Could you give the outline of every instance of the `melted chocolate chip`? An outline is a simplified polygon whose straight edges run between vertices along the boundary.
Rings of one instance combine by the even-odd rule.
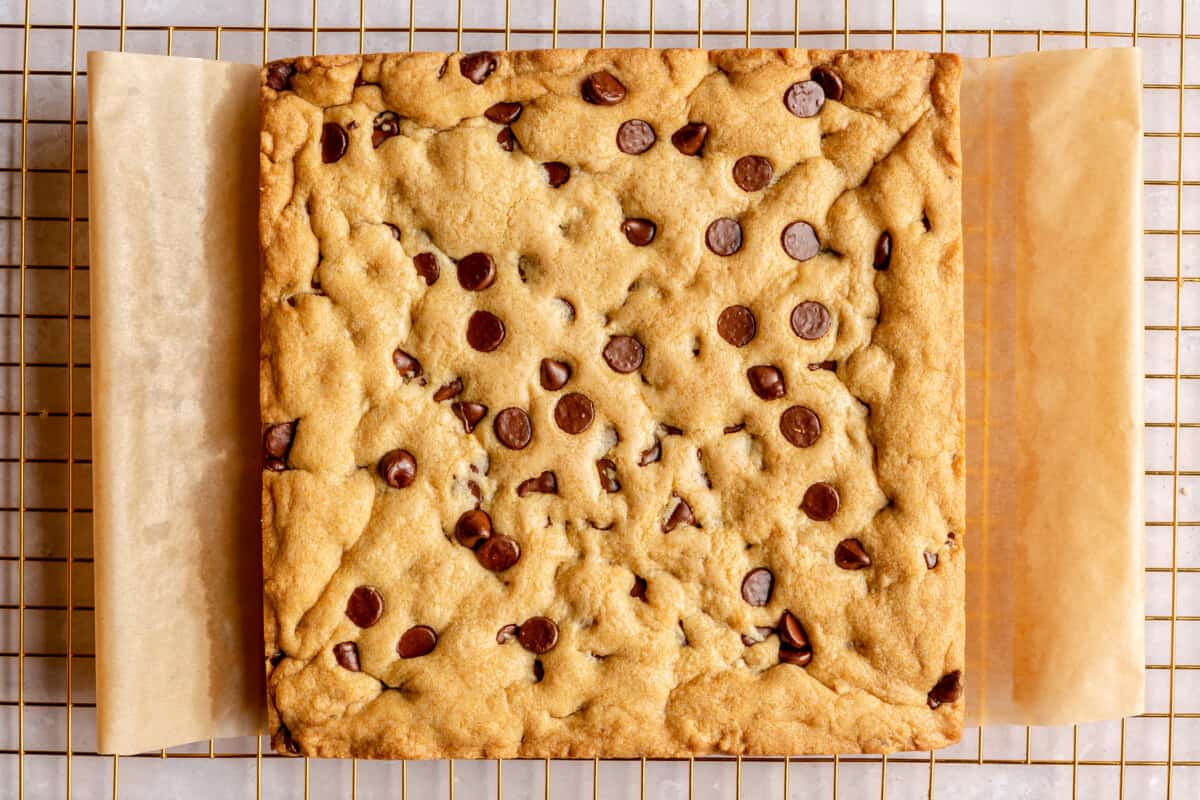
[[[815,116],[820,112],[825,100],[825,94],[820,84],[815,81],[809,80],[792,84],[785,93],[783,100],[788,110],[797,117],[806,118]]]
[[[723,433],[727,435],[740,432],[745,428],[745,423],[739,423],[723,427]]]
[[[456,522],[454,533],[455,538],[462,546],[473,549],[492,535],[493,531],[491,518],[485,511],[474,509],[463,513]]]
[[[671,135],[671,142],[683,155],[693,156],[699,155],[701,151],[708,133],[708,126],[703,123],[688,123]]]
[[[463,56],[459,63],[460,73],[466,78],[477,85],[482,84],[498,66],[498,58],[496,53],[484,51]]]
[[[518,496],[524,497],[531,493],[535,493],[557,494],[558,489],[556,476],[554,472],[548,470],[542,472],[537,477],[528,479],[520,483],[517,489]]]
[[[502,534],[494,534],[475,550],[476,558],[483,567],[493,572],[502,572],[514,566],[520,559],[521,549],[518,543],[513,539]]]
[[[782,372],[777,367],[766,365],[751,366],[747,371],[747,377],[751,387],[755,394],[762,399],[767,400],[777,399],[786,395],[786,388]]]
[[[554,414],[555,420],[560,429],[569,434],[575,435],[585,432],[591,425],[594,418],[594,404],[588,397],[580,393],[573,392],[562,396],[556,403]]]
[[[437,389],[433,396],[434,402],[441,402],[459,395],[463,389],[463,383],[461,378],[457,377],[448,383],[443,385]]]
[[[765,188],[771,181],[773,174],[773,168],[771,162],[765,157],[754,155],[748,155],[740,158],[735,162],[732,172],[734,183],[745,192],[754,192]]]
[[[819,438],[821,431],[820,419],[816,413],[804,406],[791,406],[781,416],[779,426],[782,434],[786,440],[796,447],[804,448],[812,446]]]
[[[842,80],[839,75],[830,68],[825,66],[819,66],[812,69],[810,78],[821,86],[826,99],[838,101],[842,100],[844,88]]]
[[[397,489],[406,488],[414,482],[417,469],[417,462],[411,453],[401,448],[387,452],[379,461],[377,467],[378,473],[388,486]]]
[[[365,585],[360,585],[352,592],[347,602],[345,613],[352,623],[361,628],[369,628],[378,622],[381,617],[383,609],[383,602],[380,593],[373,587]]]
[[[497,633],[496,638],[497,644],[505,644],[517,637],[519,627],[515,624],[510,623],[501,627]]]
[[[414,257],[413,261],[417,274],[424,279],[427,285],[431,286],[438,280],[440,273],[440,269],[436,258],[433,253],[427,252],[423,252]]]
[[[756,320],[751,310],[745,306],[735,305],[725,308],[718,317],[717,328],[719,335],[730,344],[736,347],[742,347],[752,341],[756,334]]]
[[[494,432],[498,440],[507,448],[517,450],[523,449],[530,443],[532,436],[532,425],[529,416],[522,408],[510,407],[504,409],[497,414],[493,423]]]
[[[741,227],[737,220],[730,218],[720,218],[710,223],[705,232],[705,243],[712,252],[720,256],[730,256],[741,249],[743,237]]]
[[[814,229],[809,223],[801,221],[794,221],[785,227],[781,235],[781,243],[784,250],[792,259],[803,261],[813,258],[819,251],[820,247],[819,240]]]
[[[282,651],[278,651],[270,656],[269,660],[272,667],[277,666],[287,655]]]
[[[543,663],[540,659],[535,659],[533,665],[533,669],[534,683],[541,683],[544,679],[545,669]]]
[[[401,637],[397,645],[397,652],[402,659],[410,659],[423,656],[433,651],[436,646],[438,637],[432,628],[424,625],[418,625],[407,630]]]
[[[796,335],[805,340],[815,340],[820,338],[828,332],[830,325],[830,315],[827,308],[822,304],[816,301],[804,301],[793,308],[790,317],[790,322],[792,329]]]
[[[772,572],[764,566],[750,570],[744,577],[741,586],[741,596],[750,606],[761,607],[768,605],[773,591],[774,577]]]
[[[517,142],[515,135],[510,127],[505,127],[499,131],[496,138],[497,142],[502,149],[507,152],[512,152],[516,146]]]
[[[373,147],[377,148],[386,140],[399,134],[399,116],[394,112],[385,110],[376,115],[373,122],[372,141]]]
[[[873,265],[875,269],[880,271],[887,270],[890,265],[890,261],[892,252],[892,243],[890,233],[884,230],[877,241],[874,252],[873,261]]]
[[[812,660],[813,655],[811,648],[794,648],[788,645],[781,643],[779,650],[779,656],[781,663],[791,664],[802,667],[807,666]]]
[[[643,346],[639,340],[631,336],[625,335],[618,335],[610,338],[603,351],[603,358],[611,369],[622,374],[632,373],[640,368],[643,364],[645,351]]]
[[[682,525],[689,525],[697,527],[701,527],[698,523],[689,504],[682,497],[678,497],[678,502],[663,525],[662,528],[664,532],[670,532]]]
[[[645,602],[647,601],[647,591],[648,585],[646,580],[639,576],[635,576],[635,580],[634,585],[630,592],[630,596],[636,598],[640,599]]]
[[[509,125],[516,121],[520,117],[523,110],[522,104],[518,102],[498,102],[489,107],[483,114],[490,121],[503,125]]]
[[[282,91],[291,88],[291,80],[296,72],[295,66],[291,62],[277,61],[267,65],[266,86],[277,91]]]
[[[344,641],[334,645],[332,651],[336,661],[340,666],[349,671],[358,673],[361,669],[358,648],[356,642]]]
[[[640,454],[639,462],[639,466],[646,466],[652,463],[659,461],[661,457],[661,444],[659,439],[655,438],[652,446]]]
[[[653,221],[642,218],[628,218],[623,221],[621,229],[630,243],[636,246],[647,246],[654,240],[656,233],[656,226]]]
[[[567,182],[571,176],[570,167],[564,163],[560,162],[544,162],[543,166],[547,174],[547,178],[549,185],[553,188],[558,188]]]
[[[333,163],[341,159],[347,151],[349,142],[347,132],[338,124],[334,122],[326,122],[323,126],[320,144],[323,163]]]
[[[520,625],[518,639],[523,648],[535,654],[541,655],[553,649],[558,642],[559,634],[558,627],[554,621],[546,617],[539,616],[528,619]]]
[[[943,704],[952,703],[958,700],[961,695],[962,686],[961,679],[961,671],[955,670],[943,676],[928,693],[927,701],[930,708],[935,709]]]
[[[831,360],[828,360],[820,362],[807,364],[810,371],[815,371],[823,369],[836,372],[837,366],[837,361]]]
[[[620,490],[621,486],[617,478],[617,468],[615,462],[610,459],[605,458],[597,461],[596,465],[601,486],[606,493],[614,493]]]
[[[394,365],[401,376],[406,382],[422,375],[422,369],[418,360],[398,347],[393,353],[392,358]]]
[[[633,119],[623,122],[618,129],[616,140],[618,148],[624,153],[632,155],[639,155],[649,150],[656,143],[656,135],[652,126],[643,120]]]
[[[466,337],[468,342],[473,349],[482,352],[490,352],[494,350],[503,342],[506,333],[504,323],[491,312],[480,310],[473,313],[468,322]]]
[[[838,567],[847,570],[858,570],[871,566],[871,560],[858,539],[848,538],[839,542],[835,549],[834,560]]]
[[[939,558],[938,553],[929,551],[925,551],[923,554],[927,569],[933,570],[937,566]]]
[[[275,458],[284,463],[292,445],[298,420],[274,424],[267,427],[263,436],[263,452],[269,458]]]
[[[494,259],[487,253],[477,252],[470,254],[458,261],[456,268],[458,281],[463,288],[472,291],[479,291],[489,288],[496,280],[496,267]]]
[[[818,482],[809,486],[802,499],[801,508],[809,518],[815,521],[827,521],[833,517],[840,507],[840,498],[836,489],[830,484],[823,482]]]
[[[451,406],[453,413],[461,419],[466,433],[471,433],[479,422],[485,417],[488,411],[488,407],[482,404],[473,402],[456,402]]]
[[[624,99],[627,92],[625,86],[609,72],[603,71],[590,74],[582,83],[582,95],[585,101],[593,104],[605,106],[615,105]]]
[[[540,363],[539,376],[542,388],[548,391],[556,391],[564,386],[569,380],[571,376],[571,367],[565,362],[544,357]]]

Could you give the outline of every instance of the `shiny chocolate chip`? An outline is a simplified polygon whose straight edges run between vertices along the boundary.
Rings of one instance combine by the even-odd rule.
[[[519,630],[519,625],[509,623],[503,626],[498,630],[495,641],[499,644],[505,644],[516,638]]]
[[[784,250],[791,258],[800,261],[809,260],[819,252],[820,247],[819,240],[815,231],[809,223],[802,221],[794,221],[784,228],[781,235],[781,243]]]
[[[466,433],[471,433],[479,422],[485,417],[488,411],[488,407],[483,404],[472,402],[455,402],[451,407],[454,414],[459,417],[463,424]]]
[[[740,158],[735,162],[732,172],[734,183],[745,192],[754,192],[765,188],[771,181],[773,174],[773,168],[771,162],[765,157],[754,155],[748,155]]]
[[[892,252],[892,243],[890,233],[885,230],[878,239],[875,247],[873,259],[873,265],[875,269],[880,271],[887,270],[890,265],[890,261]]]
[[[546,172],[549,185],[553,188],[557,188],[563,185],[569,180],[571,172],[569,166],[562,162],[546,162],[542,164]]]
[[[349,671],[358,673],[361,669],[358,648],[356,642],[344,641],[334,645],[332,651],[336,661],[340,666]]]
[[[635,576],[635,582],[630,592],[630,596],[645,601],[647,600],[647,591],[648,585],[646,580],[639,576]]]
[[[541,473],[536,477],[527,479],[521,482],[517,488],[517,493],[521,498],[533,493],[557,494],[558,489],[556,476],[554,472],[548,470]]]
[[[697,521],[688,502],[680,496],[678,502],[663,525],[662,528],[664,532],[670,532],[682,525],[689,525],[697,527],[701,527]]]
[[[781,415],[779,424],[782,435],[794,446],[803,448],[812,446],[819,438],[821,431],[820,419],[816,413],[804,406],[792,406]]]
[[[779,656],[781,663],[791,664],[802,667],[807,666],[812,660],[813,655],[811,647],[799,648],[795,648],[789,645],[781,643],[779,650]]]
[[[498,440],[507,448],[517,450],[523,449],[530,443],[532,436],[532,425],[529,416],[522,408],[510,407],[504,409],[497,414],[493,423],[494,432]]]
[[[615,105],[624,99],[627,93],[625,86],[608,71],[594,72],[585,78],[582,85],[582,95],[585,100],[590,103],[603,106]]]
[[[498,56],[495,52],[482,51],[463,56],[459,63],[460,73],[473,83],[478,85],[483,83],[498,66]]]
[[[818,301],[804,301],[793,308],[790,317],[790,322],[793,332],[799,337],[806,340],[815,340],[820,338],[828,332],[831,319],[827,308]]]
[[[373,147],[377,148],[386,140],[399,134],[399,117],[395,112],[385,110],[376,115],[373,122],[372,141]]]
[[[451,381],[443,385],[436,390],[433,396],[434,402],[441,402],[459,395],[463,389],[463,383],[461,377],[456,377]]]
[[[603,489],[607,493],[614,493],[620,490],[621,486],[617,478],[617,467],[613,460],[605,458],[597,461],[596,464],[600,483]]]
[[[569,380],[571,376],[571,367],[565,362],[544,357],[540,363],[539,372],[540,383],[543,389],[550,391],[556,391],[564,386]]]
[[[458,543],[465,547],[473,549],[492,535],[493,531],[491,518],[486,512],[479,509],[474,509],[461,514],[455,525],[454,536]]]
[[[825,100],[825,94],[820,84],[812,80],[805,80],[793,84],[786,90],[783,100],[788,110],[797,117],[806,118],[815,116],[820,112]]]
[[[730,344],[736,347],[742,347],[752,341],[756,334],[756,320],[751,310],[745,306],[735,305],[725,308],[718,317],[717,328],[719,335]]]
[[[844,89],[843,82],[839,75],[830,68],[825,66],[819,66],[812,69],[810,77],[814,81],[819,84],[823,91],[825,98],[829,100],[840,101],[843,96]]]
[[[616,140],[618,148],[624,153],[632,155],[639,155],[649,150],[656,143],[656,135],[652,126],[644,120],[632,119],[622,123],[618,129]]]
[[[750,570],[744,577],[741,586],[741,594],[744,600],[751,606],[760,607],[768,605],[773,590],[774,578],[773,573],[768,568],[761,567]]]
[[[321,139],[321,146],[322,162],[327,163],[334,163],[341,159],[347,151],[349,142],[347,132],[338,124],[334,122],[327,122],[323,124]]]
[[[431,627],[424,625],[418,625],[407,630],[401,637],[397,645],[397,652],[402,659],[411,659],[426,655],[435,649],[438,637]]]
[[[490,287],[496,280],[496,267],[494,259],[487,253],[477,252],[470,254],[458,261],[456,268],[458,281],[463,288],[472,291],[480,291]]]
[[[840,498],[836,489],[830,484],[823,482],[818,482],[809,486],[802,499],[801,508],[809,518],[815,521],[827,521],[833,517],[840,507]]]
[[[556,403],[554,414],[555,420],[560,429],[569,434],[575,435],[585,432],[591,425],[594,418],[594,404],[588,397],[580,393],[573,392],[562,396]]]
[[[423,278],[428,286],[433,285],[438,279],[440,275],[440,269],[436,258],[433,253],[428,252],[424,252],[415,256],[413,260],[414,266],[418,275]]]
[[[782,372],[776,367],[768,365],[758,365],[750,367],[747,371],[747,378],[754,393],[760,398],[766,400],[777,399],[786,395],[786,388]]]
[[[396,348],[393,353],[392,358],[395,367],[403,379],[407,381],[422,375],[422,369],[418,360],[400,348]]]
[[[496,349],[504,340],[506,333],[504,323],[491,312],[480,310],[473,313],[468,322],[466,337],[468,342],[473,349],[482,352],[490,352]]]
[[[383,609],[383,601],[379,592],[373,587],[365,585],[360,585],[352,592],[347,602],[345,613],[352,623],[361,628],[369,628],[378,622],[381,617]]]
[[[514,566],[520,560],[521,550],[519,544],[512,538],[502,534],[495,534],[488,538],[475,551],[476,558],[483,567],[493,572],[502,572]]]
[[[646,466],[652,463],[659,461],[661,457],[661,443],[659,439],[655,438],[651,447],[641,453],[639,459],[639,466]]]
[[[520,117],[523,110],[522,104],[518,102],[497,102],[491,106],[484,112],[484,116],[491,121],[503,125],[509,125],[516,121]]]
[[[417,469],[417,463],[413,455],[406,450],[396,449],[386,453],[379,461],[377,467],[378,473],[388,486],[397,489],[406,488],[414,482]]]
[[[645,350],[639,339],[626,335],[618,335],[610,338],[603,351],[603,358],[611,369],[622,374],[632,373],[641,367],[644,360]]]
[[[296,72],[295,66],[291,62],[277,61],[267,65],[266,84],[269,88],[278,91],[282,91],[291,88],[291,80]]]
[[[928,693],[927,702],[931,709],[935,709],[944,704],[952,703],[958,700],[961,695],[962,688],[961,677],[961,671],[955,670],[943,676]]]
[[[700,154],[708,133],[708,126],[703,123],[688,123],[672,134],[671,141],[678,151],[689,156],[695,156]]]
[[[928,569],[932,570],[937,566],[939,559],[938,552],[924,551],[923,556]]]
[[[526,620],[519,626],[518,639],[523,648],[535,654],[541,655],[553,649],[558,642],[559,632],[557,624],[552,620],[546,617],[538,616]]]
[[[647,246],[654,240],[656,233],[656,226],[653,221],[642,218],[627,218],[622,222],[621,229],[630,243],[636,246]]]
[[[737,220],[730,218],[719,218],[709,224],[705,233],[705,244],[714,253],[720,256],[729,256],[741,249],[743,239],[741,226]]]
[[[298,420],[274,424],[267,427],[263,436],[263,450],[266,457],[285,460],[290,450],[293,441]]]
[[[287,655],[282,651],[278,651],[270,656],[269,660],[272,667],[278,666]]]
[[[847,570],[857,570],[869,567],[872,563],[861,542],[853,537],[840,541],[835,549],[834,560],[838,567]]]

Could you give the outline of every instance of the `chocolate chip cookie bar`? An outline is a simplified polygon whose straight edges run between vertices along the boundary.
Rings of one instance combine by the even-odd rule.
[[[964,452],[958,59],[929,53],[781,50],[562,51],[317,57],[274,62],[263,69],[261,156],[263,503],[266,657],[272,738],[278,751],[330,757],[601,757],[882,752],[940,747],[960,737],[964,634]]]

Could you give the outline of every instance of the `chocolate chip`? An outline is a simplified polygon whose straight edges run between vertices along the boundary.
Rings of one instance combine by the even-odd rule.
[[[708,126],[703,123],[688,123],[672,134],[671,143],[682,153],[689,156],[699,155],[708,133]]]
[[[556,494],[558,490],[556,476],[554,472],[548,470],[543,472],[535,478],[531,478],[521,482],[517,489],[518,496],[523,497],[535,492],[539,493]]]
[[[636,246],[646,246],[652,242],[656,234],[656,224],[650,220],[642,218],[627,218],[622,222],[621,229],[630,243]]]
[[[804,301],[793,308],[790,317],[791,326],[795,334],[804,340],[815,340],[820,338],[828,332],[830,325],[830,315],[827,308],[818,301]]]
[[[634,585],[630,592],[630,596],[636,598],[646,601],[648,584],[646,580],[639,576],[635,576],[635,580]]]
[[[406,488],[414,482],[417,469],[417,462],[411,453],[401,448],[387,452],[380,460],[377,467],[379,476],[391,487],[398,489]]]
[[[278,732],[286,751],[290,754],[298,754],[301,752],[299,744],[293,738],[289,730],[285,725],[281,725]]]
[[[754,155],[748,155],[740,158],[735,162],[732,172],[734,181],[738,187],[747,192],[759,191],[769,184],[773,175],[773,168],[771,162],[765,157]]]
[[[820,246],[818,238],[815,231],[811,225],[802,221],[794,221],[784,228],[781,235],[781,243],[784,251],[792,258],[801,262],[812,258],[819,252]]]
[[[825,100],[825,93],[820,84],[812,80],[808,80],[792,84],[785,93],[783,100],[788,110],[797,117],[806,118],[815,116],[820,112]]]
[[[706,230],[705,241],[708,248],[714,253],[720,256],[730,256],[742,248],[742,229],[737,220],[730,218],[720,218],[710,223]]]
[[[775,632],[775,629],[771,627],[756,626],[755,630],[758,638],[745,634],[741,634],[741,639],[744,645],[748,647],[760,643]]]
[[[395,112],[385,110],[376,115],[373,122],[372,143],[374,148],[378,148],[385,140],[399,134],[399,117]]]
[[[528,415],[522,408],[510,407],[504,409],[497,414],[493,423],[494,432],[498,440],[507,448],[517,450],[523,449],[530,443],[532,435],[532,428],[531,421]]]
[[[927,213],[923,213],[922,218],[922,222],[925,233],[931,231],[931,222],[928,217]]]
[[[777,367],[766,365],[751,366],[747,371],[747,377],[752,389],[757,396],[765,400],[777,399],[786,395],[786,388],[782,372]]]
[[[276,472],[286,471],[288,467],[284,460],[276,457],[269,457],[264,460],[264,468],[269,471]]]
[[[560,429],[569,434],[575,435],[585,432],[591,425],[594,418],[594,404],[588,397],[580,393],[570,393],[561,397],[556,404],[554,414],[555,420]]]
[[[499,644],[505,644],[517,637],[519,627],[515,624],[506,624],[499,629],[496,636],[496,642]]]
[[[790,611],[784,611],[777,626],[781,642],[779,655],[781,662],[803,666],[810,663],[813,655],[811,646],[804,628]]]
[[[346,616],[357,626],[361,628],[369,628],[378,622],[381,617],[383,609],[383,602],[380,593],[372,586],[362,585],[355,588],[348,600],[345,611]]]
[[[348,134],[340,125],[334,122],[327,122],[323,124],[321,139],[321,146],[322,162],[327,163],[333,163],[339,160],[346,153],[348,146]]]
[[[273,667],[278,665],[287,655],[282,651],[278,651],[271,655],[269,659],[270,663]]]
[[[413,261],[416,271],[420,277],[424,279],[427,285],[431,286],[438,280],[440,273],[440,269],[436,258],[433,253],[427,252],[423,252],[414,257]]]
[[[815,521],[826,521],[832,518],[840,506],[840,498],[836,489],[830,484],[823,482],[818,482],[809,486],[802,499],[801,508],[809,518]]]
[[[463,56],[459,63],[460,72],[466,78],[477,85],[482,84],[498,66],[498,56],[495,52],[482,51]]]
[[[486,416],[488,410],[487,406],[479,403],[471,402],[456,402],[451,406],[453,413],[461,419],[466,433],[471,433],[479,422]]]
[[[422,375],[422,369],[418,360],[406,352],[399,348],[393,351],[392,357],[394,365],[401,376],[406,382]]]
[[[603,351],[603,357],[610,368],[619,373],[624,374],[632,373],[641,367],[644,359],[644,348],[640,341],[632,336],[618,335],[610,338]]]
[[[512,152],[517,144],[515,135],[510,127],[505,127],[499,131],[496,138],[497,142],[502,149],[507,152]]]
[[[660,426],[664,434],[674,436],[682,435],[683,431],[682,429],[672,425],[664,423]]]
[[[618,148],[624,153],[632,155],[639,155],[650,149],[656,143],[656,135],[652,126],[643,120],[637,119],[632,119],[624,122],[619,127],[616,139]]]
[[[745,423],[739,423],[723,427],[723,433],[727,435],[740,432],[745,428]]]
[[[491,106],[484,112],[484,116],[491,121],[503,125],[509,125],[514,122],[520,117],[523,110],[522,104],[518,102],[497,102]]]
[[[659,440],[655,438],[652,446],[640,454],[639,462],[639,466],[646,466],[652,463],[659,461],[661,457],[661,444]]]
[[[473,549],[492,535],[493,531],[491,518],[485,511],[474,509],[463,513],[456,522],[454,533],[455,538],[462,546]]]
[[[781,644],[779,650],[779,656],[781,663],[791,664],[802,667],[807,666],[812,660],[813,654],[811,648],[794,648],[785,644]]]
[[[292,445],[298,420],[294,420],[289,422],[279,423],[268,426],[263,435],[263,448],[265,456],[282,460],[286,459]]]
[[[423,625],[418,625],[407,630],[401,637],[397,645],[397,651],[402,659],[410,659],[423,656],[433,651],[436,646],[438,637],[431,627]]]
[[[336,643],[332,649],[333,654],[338,664],[345,669],[352,672],[359,672],[361,669],[358,648],[355,642],[347,641]]]
[[[520,625],[518,636],[520,644],[527,650],[535,654],[541,655],[554,649],[558,641],[559,633],[558,627],[554,621],[545,617],[539,616],[528,619]]]
[[[448,383],[443,385],[437,389],[433,396],[434,402],[441,402],[459,395],[463,389],[463,383],[461,377],[457,377]]]
[[[521,548],[515,540],[502,534],[495,534],[486,540],[475,550],[476,558],[483,567],[493,572],[502,572],[510,568],[520,560]]]
[[[541,683],[544,679],[545,669],[543,663],[540,659],[535,659],[533,665],[533,669],[534,683]]]
[[[590,74],[582,83],[582,95],[585,100],[590,103],[603,106],[610,106],[620,102],[625,98],[627,92],[625,86],[609,72],[603,71]]]
[[[546,172],[549,185],[553,188],[558,188],[567,182],[570,177],[570,170],[569,166],[561,162],[544,162],[543,166]]]
[[[847,570],[858,570],[871,566],[871,560],[858,539],[850,538],[842,540],[836,547],[834,555],[835,563],[841,568]]]
[[[933,570],[937,566],[939,558],[937,552],[925,551],[923,554],[927,569]]]
[[[473,349],[482,352],[489,352],[495,350],[503,341],[505,337],[505,327],[502,321],[491,312],[480,310],[473,313],[469,319],[466,336],[468,342]]]
[[[487,253],[477,252],[470,254],[458,261],[456,268],[458,280],[462,287],[470,291],[479,291],[489,288],[496,280],[496,268],[494,259]]]
[[[880,271],[887,270],[890,264],[892,245],[891,237],[889,232],[884,231],[878,239],[875,248],[873,259],[873,265],[875,269]]]
[[[565,362],[544,357],[540,363],[539,374],[541,386],[548,391],[556,391],[564,386],[571,377],[571,367]]]
[[[837,366],[837,361],[833,360],[828,360],[820,362],[807,364],[810,371],[815,371],[823,369],[836,372]]]
[[[481,500],[482,494],[480,487],[476,482],[472,480],[467,481],[468,490],[472,495],[476,502],[475,508],[478,508]]]
[[[615,462],[610,459],[605,458],[597,461],[596,465],[601,486],[606,493],[614,493],[620,490],[621,486],[617,478],[617,468]]]
[[[279,91],[291,88],[291,80],[297,71],[293,63],[281,61],[276,61],[267,66],[266,84],[269,88]]]
[[[837,73],[827,66],[819,66],[812,69],[810,77],[814,81],[819,84],[826,99],[837,101],[842,100],[844,88],[842,80]]]
[[[396,241],[401,241],[401,232],[398,226],[387,222],[381,223],[387,227],[388,227],[393,236]]]
[[[757,607],[765,606],[769,603],[773,589],[774,578],[773,574],[768,568],[760,567],[751,570],[744,576],[741,586],[741,594],[743,598],[749,605]]]
[[[791,406],[781,416],[779,425],[782,435],[794,446],[803,448],[811,446],[818,440],[821,432],[820,420],[817,414],[805,406]]]
[[[701,527],[698,523],[689,504],[682,497],[678,497],[679,501],[662,527],[664,532],[670,532],[682,525],[689,525],[697,527]]]
[[[935,709],[943,704],[956,702],[961,695],[961,671],[955,670],[943,676],[928,693],[927,701],[930,708]]]
[[[736,347],[741,347],[749,343],[756,336],[756,319],[749,308],[739,305],[734,305],[725,308],[718,317],[717,328],[719,335],[726,341]]]

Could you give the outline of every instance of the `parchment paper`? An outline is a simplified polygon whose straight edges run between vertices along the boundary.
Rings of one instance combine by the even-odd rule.
[[[963,84],[964,198],[968,372],[968,708],[975,721],[1051,724],[1117,717],[1141,712],[1143,684],[1141,455],[1140,56],[1131,49],[1053,52],[967,63]],[[256,734],[263,721],[257,386],[257,68],[190,59],[91,52],[89,59],[89,127],[98,736],[101,752],[131,753],[212,737]]]

